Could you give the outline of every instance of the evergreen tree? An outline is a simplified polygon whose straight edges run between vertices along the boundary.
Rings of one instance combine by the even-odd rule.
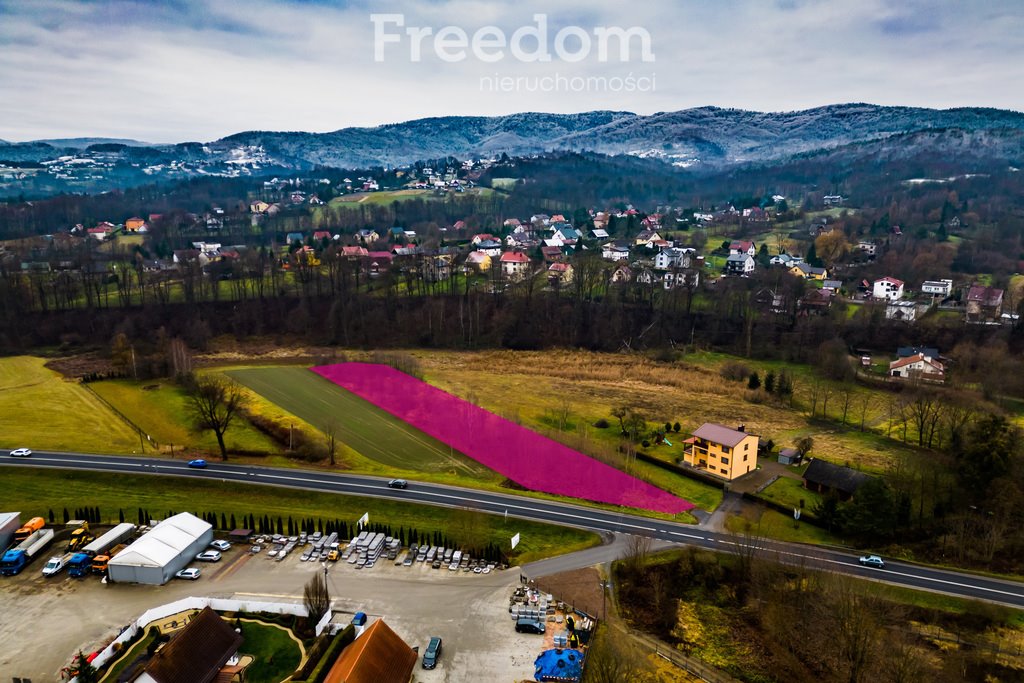
[[[773,370],[768,370],[764,378],[764,388],[767,393],[774,393],[775,387],[775,375]]]
[[[759,389],[761,386],[761,381],[757,372],[754,372],[750,374],[748,381],[748,389],[755,390]]]

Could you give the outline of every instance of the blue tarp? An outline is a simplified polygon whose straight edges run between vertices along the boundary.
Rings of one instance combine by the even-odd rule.
[[[543,652],[535,661],[535,681],[579,681],[582,673],[582,667],[583,655],[580,651],[571,649],[553,649]]]

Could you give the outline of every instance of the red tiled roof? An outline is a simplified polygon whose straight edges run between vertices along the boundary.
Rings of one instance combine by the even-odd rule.
[[[529,263],[529,258],[521,252],[504,252],[501,256],[501,262],[506,263]]]
[[[377,619],[366,631],[344,650],[326,677],[325,683],[409,683],[418,655],[381,619]]]
[[[943,365],[939,362],[931,358],[926,356],[922,352],[914,355],[906,357],[890,363],[889,366],[890,370],[902,368],[902,367],[922,361],[932,366],[938,372],[943,372]]]

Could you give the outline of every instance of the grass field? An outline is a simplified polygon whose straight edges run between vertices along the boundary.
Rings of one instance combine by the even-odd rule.
[[[510,536],[518,532],[523,540],[516,550],[516,558],[524,562],[594,546],[600,542],[598,535],[585,531],[490,515],[472,511],[411,504],[369,497],[357,497],[254,485],[247,485],[169,476],[112,475],[100,473],[10,467],[3,470],[5,508],[22,511],[23,518],[39,515],[46,517],[52,508],[59,519],[63,508],[99,506],[104,521],[114,523],[119,520],[118,511],[124,509],[127,520],[135,519],[139,506],[161,518],[168,511],[212,512],[241,516],[246,514],[330,520],[337,519],[353,523],[365,512],[369,513],[371,522],[427,532],[442,531],[452,538],[475,544],[497,543],[508,553]]]
[[[0,359],[0,445],[13,448],[24,446],[39,450],[76,450],[109,453],[130,453],[140,449],[138,434],[80,384],[63,380],[59,374],[46,368],[42,358],[20,356]]]
[[[108,380],[90,384],[91,388],[150,436],[162,447],[172,445],[177,449],[185,448],[214,453],[218,451],[216,439],[212,432],[198,433],[191,429],[186,396],[183,390],[175,384],[167,382],[140,382],[128,380]],[[271,439],[257,430],[244,419],[236,418],[225,435],[228,450],[273,453],[281,448]]]
[[[245,680],[249,683],[278,683],[287,679],[299,665],[302,655],[299,645],[292,637],[287,630],[279,626],[242,619],[240,623],[241,633],[244,640],[240,650],[241,654],[252,654],[256,659],[245,671]]]
[[[363,400],[302,367],[270,367],[226,371],[227,375],[312,425],[326,425],[334,419],[338,428],[337,438],[359,453],[380,463],[413,472],[449,472],[497,482],[500,477],[481,465]]]

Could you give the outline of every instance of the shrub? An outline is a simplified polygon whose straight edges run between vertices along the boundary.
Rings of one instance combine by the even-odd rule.
[[[737,361],[730,361],[722,365],[719,371],[720,375],[724,378],[731,381],[743,381],[748,379],[751,373],[749,367],[742,363]]]
[[[602,418],[598,420],[592,425],[596,428],[601,429],[605,429],[609,427],[609,423],[606,419]]]

